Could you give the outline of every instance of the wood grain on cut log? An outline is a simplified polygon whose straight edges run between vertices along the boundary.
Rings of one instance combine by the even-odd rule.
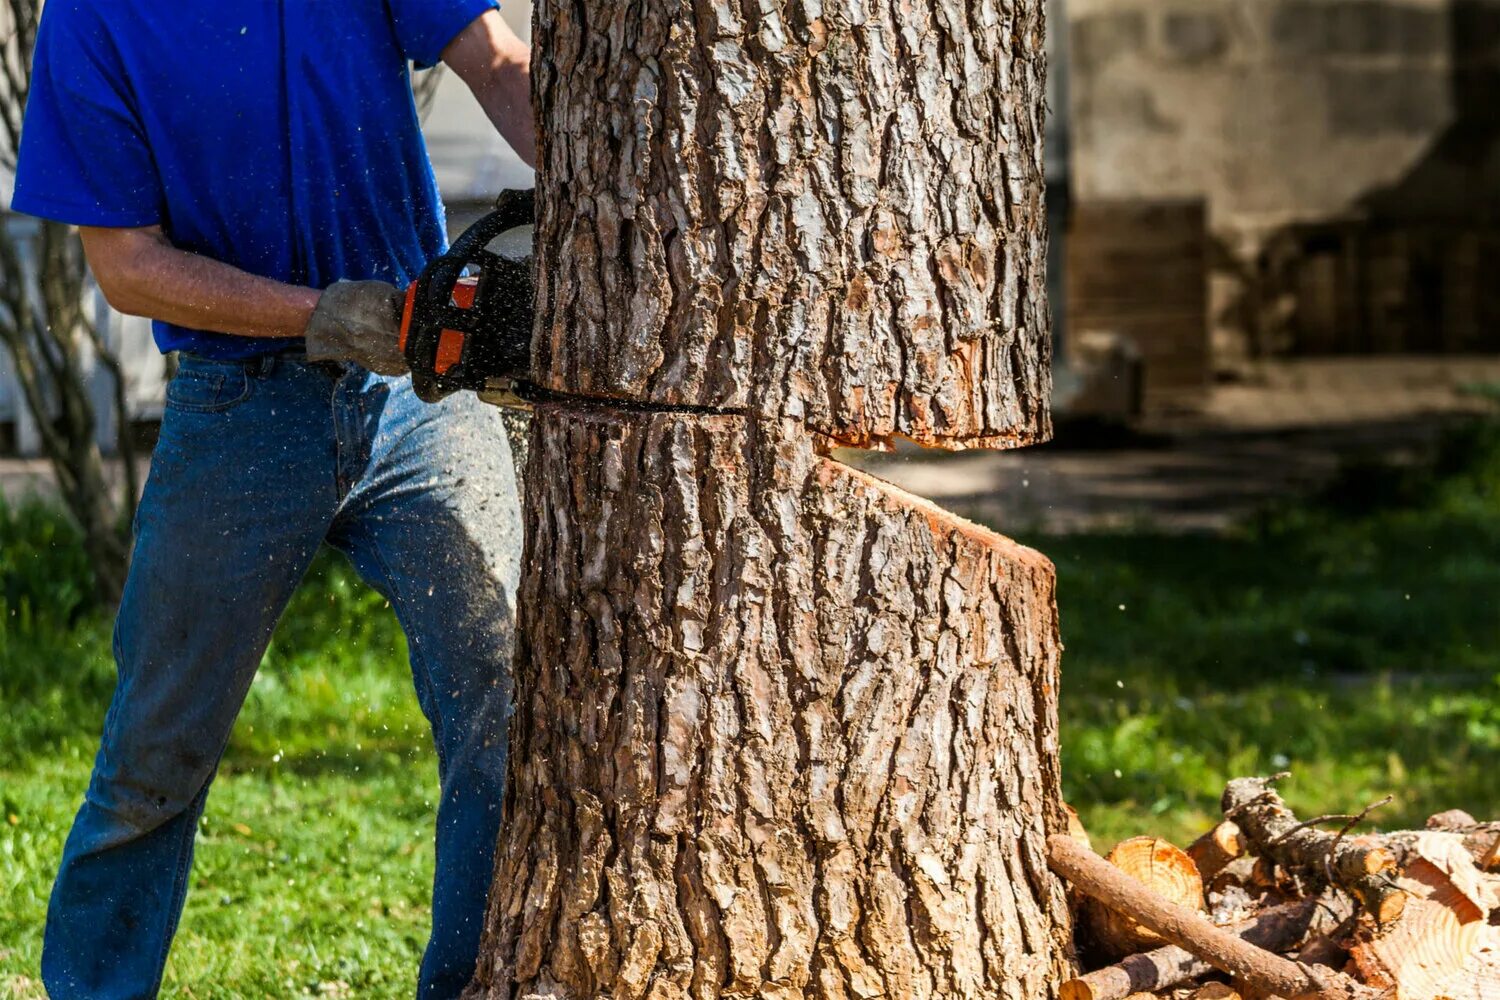
[[[1367,983],[1394,990],[1394,1000],[1500,1000],[1500,943],[1488,918],[1497,905],[1496,885],[1476,867],[1461,834],[1426,832],[1395,838],[1401,869],[1398,884],[1409,899],[1399,919],[1387,927],[1364,926],[1351,953]]]
[[[1193,861],[1184,851],[1167,841],[1143,835],[1121,841],[1106,855],[1106,860],[1157,895],[1173,904],[1200,911],[1205,907],[1203,883]],[[1090,899],[1085,908],[1085,916],[1094,941],[1110,958],[1119,958],[1163,944],[1160,936],[1109,905],[1107,901]]]
[[[1045,835],[1065,828],[1057,763],[1057,652],[1053,566],[1038,554],[819,455],[800,428],[736,417],[550,407],[538,409],[527,475],[527,566],[519,607],[518,689],[506,817],[476,997],[634,998],[1047,998],[1069,971],[1068,921],[1061,883],[1047,869]]]
[[[1187,852],[1197,867],[1200,877],[1206,882],[1211,880],[1230,863],[1244,854],[1246,845],[1244,836],[1237,825],[1225,819],[1187,847]]]
[[[787,417],[849,445],[874,446],[899,436],[947,448],[1018,446],[1047,437],[1050,376],[1042,170],[1043,30],[1041,0],[928,0],[919,4],[823,3],[813,0],[622,2],[618,0],[536,0],[534,77],[540,129],[537,378],[560,392]]]

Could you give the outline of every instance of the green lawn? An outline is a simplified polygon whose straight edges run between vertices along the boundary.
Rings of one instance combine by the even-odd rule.
[[[1429,812],[1453,806],[1500,815],[1500,430],[1482,424],[1456,437],[1430,468],[1403,473],[1354,468],[1327,497],[1275,511],[1228,537],[1165,537],[1146,533],[1025,539],[1058,561],[1064,634],[1063,732],[1067,793],[1100,842],[1147,830],[1182,839],[1205,827],[1226,777],[1290,768],[1289,798],[1308,813],[1345,811],[1392,792],[1381,823],[1418,823]],[[170,965],[166,995],[185,997],[400,997],[411,993],[426,920],[434,771],[425,729],[406,676],[404,645],[388,609],[332,556],[322,559],[282,625],[240,722],[203,822],[192,893]],[[40,930],[51,872],[86,776],[112,677],[107,621],[87,606],[86,568],[75,541],[56,515],[30,507],[0,514],[0,997],[35,997]]]

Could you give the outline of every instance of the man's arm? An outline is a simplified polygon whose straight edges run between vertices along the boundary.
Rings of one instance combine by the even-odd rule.
[[[525,163],[534,167],[536,158],[536,140],[530,88],[530,49],[511,29],[495,9],[478,17],[443,50],[442,59],[470,88],[491,121]]]
[[[111,306],[122,313],[147,317],[195,329],[264,338],[305,338],[307,357],[312,360],[351,361],[379,374],[400,375],[409,370],[398,342],[401,295],[395,287],[380,281],[339,281],[322,292],[253,275],[233,266],[173,247],[159,227],[120,229],[85,227],[81,231],[85,253],[95,277]]]
[[[302,336],[320,299],[320,292],[253,275],[232,266],[173,246],[159,227],[121,229],[85,227],[81,229],[84,250],[94,275],[110,305],[118,311],[196,329],[254,337],[293,338]]]

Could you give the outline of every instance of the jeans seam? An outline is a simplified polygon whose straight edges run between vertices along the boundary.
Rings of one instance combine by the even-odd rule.
[[[171,902],[166,914],[167,924],[162,930],[162,939],[157,958],[157,978],[152,991],[153,995],[159,992],[165,973],[166,963],[185,902],[192,842],[201,810],[196,807],[199,797],[204,796],[208,783],[189,804],[183,816],[184,826],[179,838]]]
[[[420,666],[426,684],[433,697],[433,715],[435,746],[441,770],[446,771],[447,755],[447,721],[438,704],[440,696],[432,669],[421,649],[417,630],[407,628],[407,616],[402,610],[403,601],[393,572],[382,550],[377,532],[370,532],[372,554],[395,599],[394,606],[408,641],[409,656],[414,663]]]
[[[212,414],[224,412],[246,401],[252,393],[252,381],[247,371],[241,373],[243,387],[238,396],[226,401],[217,401],[211,404],[195,404],[172,399],[170,382],[167,388],[165,398],[165,405],[183,412]],[[226,379],[225,375],[213,375],[208,377],[215,381],[215,393],[223,388]],[[179,377],[190,378],[204,378],[180,373]]]

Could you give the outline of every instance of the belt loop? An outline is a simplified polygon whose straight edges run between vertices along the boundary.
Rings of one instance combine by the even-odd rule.
[[[258,378],[263,378],[273,373],[277,365],[278,355],[273,352],[256,356],[252,374]]]

